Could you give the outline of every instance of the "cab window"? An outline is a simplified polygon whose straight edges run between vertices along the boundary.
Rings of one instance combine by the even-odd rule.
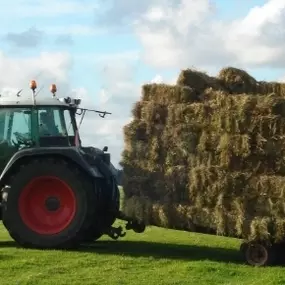
[[[57,108],[45,107],[47,108],[43,108],[39,109],[38,113],[39,127],[39,135],[42,136],[66,136],[67,134],[67,130],[62,110],[63,109]]]
[[[13,145],[13,144],[18,142],[19,136],[27,140],[31,139],[31,113],[29,109],[12,108],[10,109],[4,108],[6,109],[0,109],[0,137],[1,141],[6,141],[9,145]]]
[[[67,135],[70,136],[75,136],[75,134],[72,118],[70,112],[70,110],[64,110],[64,118],[67,128]]]

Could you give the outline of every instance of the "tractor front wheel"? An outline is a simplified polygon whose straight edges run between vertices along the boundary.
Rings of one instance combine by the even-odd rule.
[[[14,240],[24,247],[41,248],[71,248],[78,245],[84,238],[86,230],[94,221],[96,205],[94,190],[86,177],[75,167],[66,163],[62,160],[49,160],[36,160],[20,168],[10,181],[10,189],[5,190],[3,197],[3,223]]]

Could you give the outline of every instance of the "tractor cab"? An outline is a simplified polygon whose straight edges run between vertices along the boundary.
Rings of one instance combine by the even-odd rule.
[[[56,93],[57,89],[55,84],[52,84],[50,90],[53,95],[49,98],[38,98],[35,92],[37,85],[35,81],[31,81],[30,86],[33,92],[32,99],[22,99],[19,95],[13,99],[9,98],[0,98],[0,171],[3,169],[13,154],[23,149],[30,148],[76,147],[81,145],[76,119],[76,115],[81,116],[80,126],[87,110],[98,113],[102,117],[111,113],[94,110],[85,109],[79,107],[81,100],[68,97],[64,98],[57,98]]]
[[[6,143],[10,146],[21,147],[41,146],[46,147],[51,146],[75,146],[75,135],[77,130],[75,118],[74,114],[75,110],[58,102],[54,102],[56,99],[46,100],[41,100],[37,106],[28,106],[23,104],[26,102],[19,102],[19,104],[11,105],[17,102],[11,102],[10,106],[1,104],[1,99],[0,102],[0,139],[2,143]]]
[[[37,116],[36,121],[36,130],[34,130],[38,143],[38,146],[42,147],[67,146],[77,146],[79,143],[79,137],[77,136],[78,132],[75,117],[76,108],[74,107],[58,105],[59,106],[42,106],[36,109]]]

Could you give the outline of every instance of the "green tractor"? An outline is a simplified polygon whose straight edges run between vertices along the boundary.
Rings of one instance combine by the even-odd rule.
[[[31,99],[22,99],[19,94],[13,98],[6,99],[0,98],[0,184],[1,189],[0,204],[0,218],[12,238],[23,247],[32,248],[56,248],[69,249],[77,247],[81,244],[93,242],[105,234],[115,239],[125,235],[123,228],[112,226],[117,218],[126,221],[126,229],[132,229],[136,232],[144,232],[145,226],[139,222],[128,218],[120,210],[120,202],[119,183],[116,169],[111,162],[107,146],[102,149],[91,147],[82,147],[76,120],[77,115],[81,116],[81,123],[86,111],[97,112],[102,117],[110,113],[80,108],[81,100],[68,97],[60,99],[56,97],[56,86],[52,85],[51,90],[53,97],[37,99],[35,92],[37,87],[35,81],[31,81],[30,86],[33,92]]]

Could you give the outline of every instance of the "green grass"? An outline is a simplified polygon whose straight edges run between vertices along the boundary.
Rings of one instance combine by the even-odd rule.
[[[78,251],[71,252],[30,250],[19,248],[9,237],[1,223],[0,226],[0,285],[17,284],[21,285],[30,284],[50,284],[59,285],[88,284],[101,285],[106,284],[135,285],[167,284],[172,285],[195,284],[204,285],[219,284],[236,285],[259,284],[257,285],[285,284],[285,275],[282,267],[255,268],[244,265],[238,250],[241,242],[234,239],[169,230],[150,227],[142,234],[135,234],[131,231],[122,239],[118,241],[113,241],[108,238],[104,238],[91,246],[87,246]]]

